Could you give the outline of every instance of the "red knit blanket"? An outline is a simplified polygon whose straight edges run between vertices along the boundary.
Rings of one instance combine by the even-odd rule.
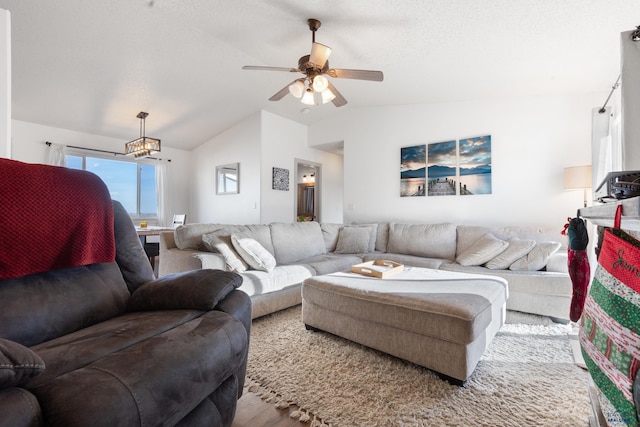
[[[15,278],[34,273],[74,266],[115,261],[115,248],[112,201],[106,185],[95,174],[83,171],[45,165],[24,163],[7,159],[0,159],[0,237],[0,279]]]

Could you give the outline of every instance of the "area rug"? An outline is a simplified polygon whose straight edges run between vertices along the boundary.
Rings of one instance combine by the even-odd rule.
[[[461,388],[444,381],[427,369],[327,333],[307,331],[301,321],[300,305],[253,321],[247,376],[248,389],[282,409],[294,404],[299,408],[290,415],[310,423],[310,427],[329,426],[587,426],[590,412],[586,371],[574,365],[570,342],[575,332],[571,325],[506,323],[488,348],[473,374]]]

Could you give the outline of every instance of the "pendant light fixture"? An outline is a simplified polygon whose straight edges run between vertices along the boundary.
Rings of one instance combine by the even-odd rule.
[[[145,130],[146,118],[149,114],[145,112],[140,112],[136,117],[140,119],[140,137],[125,144],[125,154],[130,155],[136,158],[143,157],[148,157],[161,151],[161,139],[146,137]]]

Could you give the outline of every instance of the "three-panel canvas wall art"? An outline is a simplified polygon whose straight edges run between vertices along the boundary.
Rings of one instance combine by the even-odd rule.
[[[463,139],[438,142],[401,148],[400,181],[400,197],[473,195],[492,194],[491,134]]]

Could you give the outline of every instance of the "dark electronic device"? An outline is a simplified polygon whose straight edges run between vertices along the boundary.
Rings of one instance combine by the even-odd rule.
[[[595,195],[596,199],[602,202],[612,201],[617,200],[640,196],[640,171],[618,171],[616,172],[610,172],[605,178],[596,190]]]

